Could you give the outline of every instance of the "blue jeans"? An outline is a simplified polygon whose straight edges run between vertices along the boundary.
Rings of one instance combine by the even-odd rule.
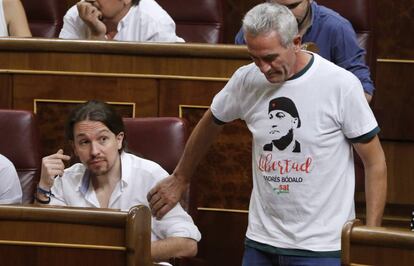
[[[328,258],[310,257],[290,256],[271,254],[246,246],[245,245],[245,249],[243,259],[242,266],[340,266],[341,264],[340,258]]]

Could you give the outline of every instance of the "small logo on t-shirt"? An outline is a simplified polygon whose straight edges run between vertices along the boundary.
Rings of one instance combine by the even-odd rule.
[[[280,185],[277,187],[272,189],[276,192],[278,193],[276,194],[289,193],[289,184],[284,184],[286,185]]]

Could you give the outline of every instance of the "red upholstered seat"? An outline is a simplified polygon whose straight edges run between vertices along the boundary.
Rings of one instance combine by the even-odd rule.
[[[371,70],[372,76],[374,72],[372,68],[376,67],[375,66],[375,61],[374,32],[374,20],[373,22],[375,12],[374,5],[372,0],[317,0],[318,4],[325,6],[334,10],[344,17],[350,21],[357,35],[359,43],[362,47],[366,49],[367,53],[366,57],[366,61]]]
[[[124,118],[127,144],[127,150],[142,157],[156,162],[162,166],[167,172],[172,173],[180,158],[185,146],[188,136],[188,129],[185,120],[173,117],[154,117],[152,118]]]
[[[0,123],[1,127],[0,134],[0,153],[7,157],[14,165],[17,171],[23,191],[22,203],[31,203],[33,200],[34,189],[39,179],[41,163],[40,144],[35,116],[32,112],[16,110],[0,110]]]
[[[169,14],[172,17],[176,24],[176,31],[177,35],[185,39],[186,42],[211,43],[219,43],[223,41],[223,6],[221,0],[156,0]]]
[[[66,1],[62,0],[22,0],[22,3],[25,9],[30,29],[32,33],[33,37],[55,38],[58,37],[60,31],[63,25],[63,17],[66,12]]]

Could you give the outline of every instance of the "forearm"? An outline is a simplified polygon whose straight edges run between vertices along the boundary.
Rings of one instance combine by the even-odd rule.
[[[210,147],[222,129],[222,126],[217,124],[213,121],[213,117],[211,111],[208,109],[202,118],[193,131],[186,145],[185,149],[181,158],[173,174],[175,176],[182,181],[188,183],[190,178],[194,172],[197,167],[199,163],[208,151]]]
[[[366,211],[366,224],[369,226],[381,226],[381,222],[385,205],[386,200],[387,184],[387,171],[385,163],[380,163],[375,165],[371,165],[365,168],[365,179]]]
[[[151,255],[153,260],[156,261],[167,260],[174,257],[194,257],[197,253],[197,242],[193,239],[178,237],[172,237],[161,240],[151,242]]]
[[[380,226],[385,205],[387,188],[387,172],[385,156],[377,135],[373,139],[366,143],[358,143],[353,145],[360,156],[364,164],[365,176],[366,214],[366,224],[369,226]]]

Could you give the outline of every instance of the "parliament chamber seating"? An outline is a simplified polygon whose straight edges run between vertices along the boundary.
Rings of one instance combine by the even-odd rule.
[[[172,173],[178,163],[185,146],[187,139],[189,135],[189,131],[186,120],[175,117],[150,117],[146,118],[123,118],[125,126],[127,146],[126,150],[143,158],[151,160],[157,163],[165,169],[168,173]],[[190,191],[188,190],[181,201],[181,206],[187,211],[189,211],[189,196]]]
[[[151,226],[151,215],[148,207],[141,205],[134,206],[127,212],[108,209],[42,206],[24,206],[2,205],[0,209],[0,254],[2,266],[21,266],[25,265],[37,266],[50,265],[69,266],[88,265],[111,266],[143,266],[158,265],[152,263],[150,252]]]
[[[205,43],[222,43],[224,38],[223,27],[224,22],[223,5],[222,0],[156,0],[169,14],[172,17],[176,24],[176,31],[177,35],[183,38],[186,42]]]
[[[167,172],[171,174],[177,164],[184,149],[188,136],[188,131],[186,123],[184,119],[173,117],[154,117],[150,118],[125,118],[123,119],[125,126],[127,145],[127,150],[142,157],[156,162],[162,166]]]
[[[343,266],[388,266],[392,265],[405,266],[413,265],[414,257],[414,233],[407,228],[377,227],[370,227],[362,225],[361,220],[353,220],[348,222],[343,226],[341,238],[341,262]]]
[[[25,10],[30,29],[33,37],[53,38],[57,38],[61,29],[63,25],[63,17],[67,10],[66,2],[63,0],[21,0]]]
[[[29,111],[0,109],[0,123],[1,127],[0,134],[0,153],[7,157],[14,165],[17,171],[23,191],[22,203],[31,203],[33,200],[33,196],[36,185],[39,179],[41,162],[40,143],[38,132],[36,119],[33,113]]]

